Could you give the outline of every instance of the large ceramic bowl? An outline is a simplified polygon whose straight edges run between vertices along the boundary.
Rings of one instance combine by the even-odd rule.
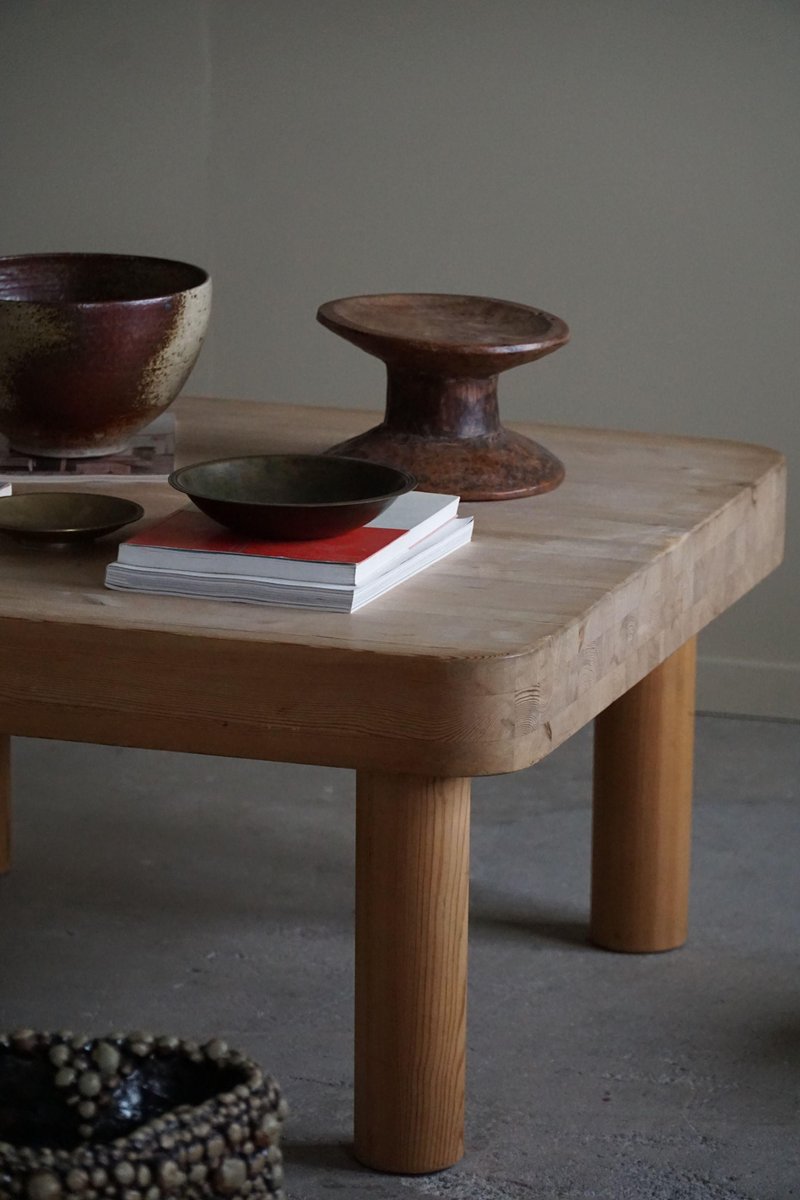
[[[177,396],[197,359],[209,321],[212,282],[204,269],[182,262],[141,256],[61,253],[0,257],[0,430],[18,452],[55,457],[86,457],[117,452],[125,446],[131,435],[155,419]]]
[[[211,461],[181,468],[168,477],[171,485],[188,496],[201,511],[238,534],[277,540],[305,540],[330,538],[360,527],[378,516],[394,499],[415,488],[414,476],[387,465],[352,458],[307,454],[251,455]]]
[[[92,1039],[66,1031],[48,1034],[22,1029],[0,1038],[0,1196],[32,1200],[206,1200],[216,1197],[282,1200],[283,1172],[279,1142],[286,1106],[275,1081],[263,1074],[256,1064],[217,1039],[203,1044],[136,1032]]]

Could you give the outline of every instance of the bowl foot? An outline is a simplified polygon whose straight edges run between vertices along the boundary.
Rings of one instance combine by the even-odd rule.
[[[10,448],[17,454],[33,457],[60,459],[70,458],[79,459],[102,458],[121,453],[128,449],[130,442],[130,436],[124,439],[106,444],[80,447],[51,445],[37,446],[26,445],[14,441],[10,443]]]

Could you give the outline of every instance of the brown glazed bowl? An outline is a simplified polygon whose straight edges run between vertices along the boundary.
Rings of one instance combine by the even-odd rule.
[[[0,257],[0,430],[18,452],[51,457],[89,457],[123,450],[130,436],[156,418],[176,398],[196,361],[208,326],[212,282],[204,269],[183,262],[140,256],[108,254],[53,253]]]

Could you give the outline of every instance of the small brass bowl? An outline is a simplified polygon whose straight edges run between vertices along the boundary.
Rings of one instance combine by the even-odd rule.
[[[276,540],[305,540],[332,537],[362,526],[381,513],[394,499],[416,487],[413,475],[383,464],[339,456],[301,454],[247,456],[210,461],[181,468],[169,476],[170,485],[187,495],[200,510],[236,533]]]
[[[140,504],[119,497],[100,494],[56,491],[43,491],[19,494],[0,498],[0,532],[18,540],[57,543],[94,540],[141,518],[145,512]]]

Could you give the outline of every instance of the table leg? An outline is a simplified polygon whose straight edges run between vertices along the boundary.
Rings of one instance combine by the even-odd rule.
[[[0,874],[7,872],[11,865],[11,789],[10,766],[10,737],[0,733]]]
[[[687,930],[690,851],[696,655],[696,639],[692,639],[596,718],[595,741],[591,937],[596,944],[615,951],[650,952],[674,949],[685,941]]]
[[[358,775],[356,857],[355,1104],[355,1154],[362,1163],[379,1170],[411,1174],[436,1171],[451,1165],[462,1157],[465,1083],[470,781],[363,772]]]

